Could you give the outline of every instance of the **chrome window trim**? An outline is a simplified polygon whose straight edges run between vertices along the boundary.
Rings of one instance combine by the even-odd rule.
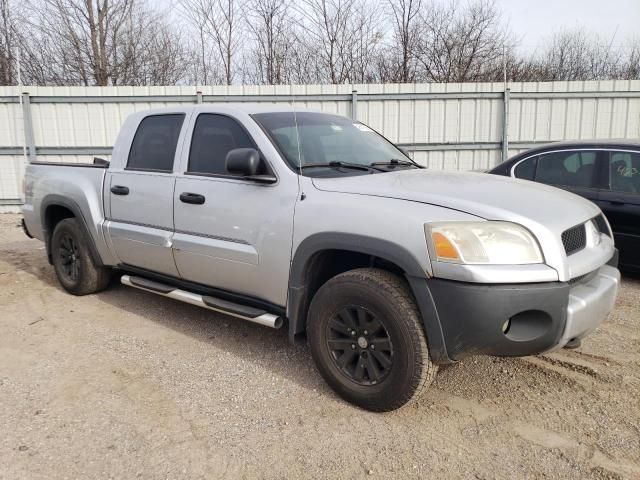
[[[538,152],[530,155],[520,160],[513,165],[510,169],[510,177],[517,178],[514,172],[516,167],[525,161],[538,156],[557,153],[564,152],[571,152],[594,151],[619,152],[633,153],[640,154],[640,150],[633,150],[618,148],[601,148],[568,148],[564,149],[552,150],[542,152]],[[531,181],[536,181],[535,179]]]

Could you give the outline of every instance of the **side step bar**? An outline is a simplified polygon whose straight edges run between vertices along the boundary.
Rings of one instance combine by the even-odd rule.
[[[177,300],[238,318],[256,323],[273,328],[278,329],[283,325],[283,321],[282,317],[268,313],[263,310],[208,296],[204,296],[176,288],[172,286],[153,281],[140,277],[124,275],[120,278],[122,284],[143,290]]]

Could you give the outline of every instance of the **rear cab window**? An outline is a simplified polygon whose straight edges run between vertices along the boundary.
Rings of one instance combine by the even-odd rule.
[[[167,114],[165,115],[154,115],[146,117],[141,121],[135,134],[129,153],[126,169],[131,170],[166,172],[172,172],[177,145],[185,115],[181,114]]]

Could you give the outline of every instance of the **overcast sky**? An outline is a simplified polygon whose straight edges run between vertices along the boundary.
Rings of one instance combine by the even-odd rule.
[[[521,41],[522,49],[533,50],[541,43],[545,37],[562,28],[583,26],[590,31],[595,31],[606,37],[611,38],[617,30],[613,44],[618,45],[625,43],[625,40],[634,35],[640,36],[640,0],[497,0],[511,28]]]

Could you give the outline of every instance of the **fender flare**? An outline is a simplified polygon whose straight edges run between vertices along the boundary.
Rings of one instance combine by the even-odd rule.
[[[75,217],[80,221],[80,225],[86,238],[90,254],[93,261],[96,266],[102,266],[103,262],[98,252],[94,239],[89,230],[85,219],[80,207],[75,201],[63,196],[56,194],[49,194],[42,199],[40,211],[41,221],[47,256],[50,264],[52,263],[51,254],[51,237],[53,233],[48,231],[47,227],[46,214],[49,207],[54,206],[59,206],[64,207],[71,211]]]
[[[289,329],[289,337],[292,342],[297,335],[304,332],[306,328],[306,315],[311,298],[309,298],[309,282],[313,268],[313,260],[317,253],[328,250],[342,250],[374,256],[393,263],[403,270],[409,286],[415,298],[420,312],[432,359],[436,363],[450,363],[446,350],[443,333],[432,296],[428,288],[427,275],[414,255],[401,245],[382,239],[368,236],[338,232],[322,232],[310,236],[303,240],[296,250],[291,263],[287,307],[287,314]]]

